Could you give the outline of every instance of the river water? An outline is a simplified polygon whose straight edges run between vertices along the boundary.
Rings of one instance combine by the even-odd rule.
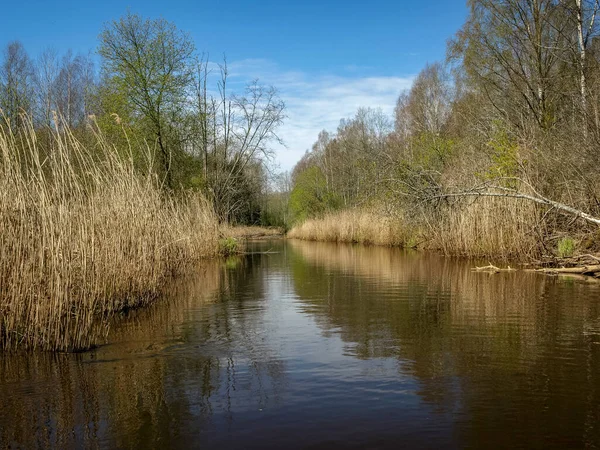
[[[114,324],[107,344],[84,354],[0,355],[0,447],[5,448],[422,448],[594,448],[600,446],[600,284],[529,273],[484,274],[471,271],[472,262],[392,249],[294,241],[275,240],[250,243],[248,255],[208,264],[173,285],[163,300],[148,309],[136,311]]]

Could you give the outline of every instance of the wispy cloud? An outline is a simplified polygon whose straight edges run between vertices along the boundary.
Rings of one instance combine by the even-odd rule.
[[[229,62],[228,67],[231,82],[242,84],[253,79],[258,79],[263,83],[275,86],[286,104],[286,112],[287,118],[279,133],[287,146],[276,147],[276,158],[282,170],[289,170],[313,144],[322,128],[334,132],[341,119],[352,117],[359,107],[381,108],[384,113],[392,115],[396,100],[400,93],[411,86],[414,77],[372,76],[360,76],[356,74],[332,75],[316,75],[303,72],[282,70],[275,62],[257,59]]]

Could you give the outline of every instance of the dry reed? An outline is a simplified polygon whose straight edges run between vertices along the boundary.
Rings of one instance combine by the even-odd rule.
[[[410,241],[412,236],[406,226],[395,219],[364,210],[352,209],[328,214],[322,218],[310,219],[295,227],[288,234],[289,238],[306,240],[355,243],[394,246],[404,246]]]
[[[264,238],[281,236],[284,234],[283,229],[276,227],[247,226],[241,225],[232,226],[225,223],[221,225],[221,235],[225,237],[230,237],[240,239]]]
[[[522,259],[539,257],[545,230],[536,205],[530,202],[516,199],[501,199],[484,197],[476,200],[466,200],[454,203],[432,214],[424,213],[412,218],[410,212],[404,211],[395,218],[364,210],[346,210],[328,214],[322,218],[310,219],[295,227],[288,233],[288,237],[296,239],[335,242],[350,242],[390,246],[417,246],[432,250],[439,250],[448,255],[477,256],[487,256],[504,259]],[[401,220],[402,216],[412,220]]]
[[[478,256],[488,256],[505,259],[524,259],[539,256],[543,234],[541,229],[543,226],[536,205],[527,201],[516,199],[503,199],[484,197],[475,200],[466,200],[453,204],[441,212],[439,220],[429,224],[427,233],[430,237],[428,247],[433,249],[440,250],[449,255]]]
[[[154,175],[141,176],[134,169],[133,158],[122,157],[96,132],[93,145],[84,145],[65,129],[53,132],[52,144],[48,151],[42,151],[34,128],[29,123],[28,128],[17,133],[0,126],[0,304],[0,348],[11,350],[20,348],[62,351],[76,351],[90,348],[106,337],[111,315],[118,311],[146,304],[155,298],[163,281],[173,273],[201,257],[215,254],[218,250],[218,225],[212,209],[204,199],[194,196],[176,200],[164,194]]]

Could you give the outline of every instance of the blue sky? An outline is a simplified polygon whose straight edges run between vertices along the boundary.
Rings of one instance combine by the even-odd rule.
[[[263,82],[275,85],[286,102],[288,118],[280,133],[288,148],[277,148],[277,159],[282,169],[289,169],[313,143],[320,129],[335,130],[340,118],[352,116],[358,106],[379,107],[391,115],[396,97],[404,89],[409,87],[414,77],[426,63],[444,59],[446,40],[455,33],[465,20],[467,12],[465,0],[395,1],[384,0],[348,1],[223,1],[125,1],[107,0],[98,2],[21,0],[3,5],[0,20],[0,46],[4,47],[9,41],[19,39],[33,58],[47,46],[62,51],[69,48],[86,53],[95,49],[98,35],[104,23],[117,18],[130,8],[132,12],[151,17],[164,17],[192,35],[199,51],[209,52],[215,61],[225,52],[233,75],[239,82],[257,77]]]

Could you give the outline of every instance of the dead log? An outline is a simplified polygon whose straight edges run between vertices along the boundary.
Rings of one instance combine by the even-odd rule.
[[[588,265],[584,266],[572,267],[564,268],[566,267],[558,268],[547,268],[535,269],[536,272],[548,273],[561,274],[572,274],[593,275],[600,272],[600,264],[598,265]]]

